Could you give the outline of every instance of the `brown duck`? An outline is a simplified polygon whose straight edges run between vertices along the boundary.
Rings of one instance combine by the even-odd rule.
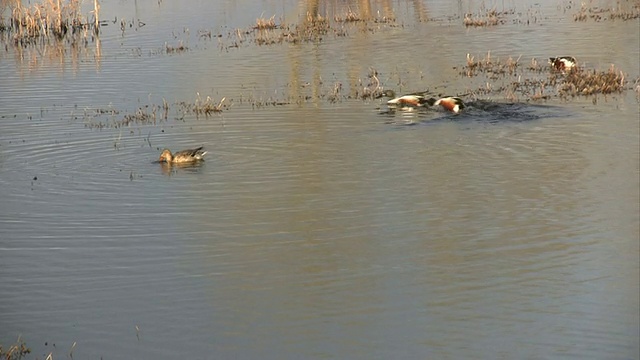
[[[172,154],[169,149],[164,149],[159,158],[159,162],[174,164],[181,164],[198,162],[200,161],[204,161],[203,157],[208,151],[203,151],[203,146],[193,149],[188,149],[176,152]]]

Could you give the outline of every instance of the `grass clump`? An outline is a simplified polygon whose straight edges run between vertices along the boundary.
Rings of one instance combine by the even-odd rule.
[[[521,57],[514,59],[510,56],[506,61],[502,61],[498,58],[492,58],[491,52],[487,52],[487,55],[483,58],[477,59],[469,54],[467,54],[466,64],[463,68],[460,74],[469,77],[473,77],[481,73],[486,73],[493,74],[494,77],[509,74],[514,74],[520,65],[519,61]]]
[[[463,19],[463,24],[467,27],[486,27],[495,26],[500,24],[504,24],[506,22],[502,18],[503,13],[499,12],[494,9],[490,9],[486,13],[477,15],[466,13]]]
[[[21,359],[32,351],[27,347],[25,342],[19,336],[15,343],[11,345],[5,350],[2,344],[0,344],[0,360],[16,360]]]
[[[589,20],[592,20],[597,22],[609,20],[617,20],[626,21],[640,18],[640,3],[633,4],[633,1],[625,3],[618,1],[616,7],[606,8],[594,6],[587,6],[587,4],[583,3],[577,13],[573,14],[574,21],[579,22],[585,22]]]
[[[586,96],[590,95],[620,93],[625,89],[625,76],[623,72],[615,68],[613,64],[608,71],[602,71],[581,69],[577,69],[568,73],[559,88],[559,95],[563,97],[582,95]]]
[[[178,102],[179,110],[184,114],[191,113],[198,117],[201,115],[208,116],[214,114],[221,113],[230,106],[224,105],[226,98],[224,97],[217,103],[209,96],[203,101],[199,93],[197,93],[196,99],[194,103],[182,102]]]
[[[274,15],[268,19],[266,19],[262,17],[256,19],[256,24],[253,29],[262,30],[270,30],[275,29],[279,26],[275,23],[275,15]]]
[[[493,57],[489,51],[485,57],[477,58],[467,53],[466,65],[462,66],[459,72],[461,76],[475,79],[469,82],[479,87],[470,92],[482,95],[503,94],[507,100],[515,101],[522,97],[528,100],[545,100],[555,98],[566,99],[579,96],[595,96],[622,93],[629,84],[625,77],[625,73],[613,65],[607,70],[598,70],[575,66],[565,71],[558,71],[552,66],[540,63],[534,57],[529,63],[520,64],[521,56],[517,58],[508,57],[506,61]],[[640,85],[636,88],[640,91]]]
[[[364,21],[359,14],[355,12],[349,7],[344,15],[345,16],[341,16],[337,15],[334,17],[334,21],[343,23]]]
[[[182,41],[180,41],[176,46],[172,46],[165,42],[165,50],[166,54],[170,54],[186,52],[188,49],[188,47],[184,45]]]
[[[82,1],[78,0],[48,0],[26,6],[19,0],[8,0],[1,3],[0,12],[10,12],[11,15],[8,24],[0,17],[0,31],[10,33],[17,45],[35,44],[37,40],[62,39],[69,33],[74,34],[93,29],[97,35],[99,28],[98,14],[100,6],[97,0],[94,0],[93,20],[82,15],[81,9]]]
[[[199,93],[197,98],[191,110],[197,115],[203,115],[207,116],[215,113],[219,113],[223,111],[223,104],[226,99],[224,96],[218,103],[215,103],[213,99],[208,96],[203,102],[201,99]]]

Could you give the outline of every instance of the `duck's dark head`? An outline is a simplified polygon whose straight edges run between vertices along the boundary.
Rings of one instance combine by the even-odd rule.
[[[387,89],[381,94],[385,97],[390,98],[395,98],[396,96],[396,95],[395,91],[391,90],[392,89]]]

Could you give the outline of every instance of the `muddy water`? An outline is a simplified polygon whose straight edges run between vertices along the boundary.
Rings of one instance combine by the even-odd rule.
[[[352,4],[350,9],[376,17],[395,16],[397,21],[345,24],[343,33],[328,33],[321,41],[258,46],[250,35],[236,37],[234,29],[252,27],[257,17],[276,15],[276,22],[294,23],[316,3],[197,2],[191,5],[167,0],[102,2],[102,18],[115,20],[102,28],[100,42],[90,41],[79,49],[44,47],[20,50],[8,43],[0,52],[0,343],[9,344],[20,334],[37,357],[105,358],[340,358],[530,358],[637,359],[639,343],[639,121],[637,92],[629,90],[617,95],[529,102],[522,94],[508,102],[504,93],[468,97],[468,111],[456,117],[433,110],[389,114],[382,99],[358,99],[374,68],[383,88],[463,94],[472,92],[485,80],[458,75],[468,53],[477,56],[536,58],[543,62],[548,56],[574,55],[587,67],[604,70],[612,63],[628,75],[630,89],[638,75],[638,20],[574,22],[572,3],[549,1],[528,5],[503,5],[516,11],[500,26],[465,29],[460,14],[481,11],[475,2],[380,2]],[[211,152],[202,166],[174,168],[154,163],[163,147],[178,149],[203,145]],[[217,102],[225,97],[223,113],[196,117],[179,103]],[[320,2],[317,11],[332,18],[347,10]],[[127,117],[156,112],[156,119],[123,123]],[[162,115],[163,98],[170,105],[166,119]],[[495,88],[508,80],[495,79]],[[166,52],[182,45],[186,50]]]

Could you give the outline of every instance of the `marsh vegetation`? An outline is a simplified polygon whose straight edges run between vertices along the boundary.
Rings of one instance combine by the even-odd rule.
[[[22,359],[32,352],[31,351],[30,348],[26,346],[26,344],[23,339],[20,336],[14,343],[10,345],[5,349],[1,343],[0,345],[0,360],[18,360]]]

